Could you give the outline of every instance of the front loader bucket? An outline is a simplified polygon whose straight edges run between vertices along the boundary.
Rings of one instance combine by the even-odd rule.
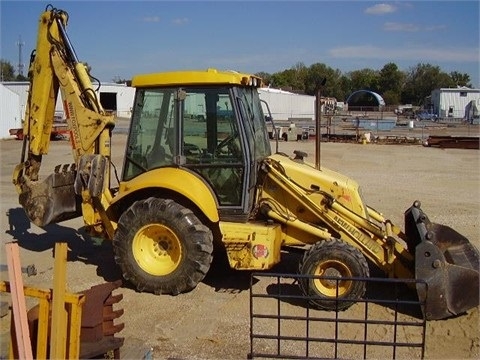
[[[420,301],[425,303],[422,310],[427,320],[441,319],[463,313],[479,305],[479,252],[465,237],[448,226],[432,223],[420,208],[420,202],[416,201],[405,213],[405,231],[409,251],[415,254],[415,278],[420,281],[417,284],[417,291]]]
[[[59,165],[54,173],[50,175],[42,182],[31,182],[22,186],[22,191],[19,196],[19,203],[21,204],[30,220],[37,226],[42,227],[51,223],[55,223],[77,217],[81,215],[81,199],[76,195],[74,190],[75,172],[65,166],[61,168]]]

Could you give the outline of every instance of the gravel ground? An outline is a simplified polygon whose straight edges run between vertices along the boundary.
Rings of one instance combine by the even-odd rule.
[[[479,249],[480,191],[479,150],[429,148],[416,145],[411,146],[359,144],[321,143],[321,165],[350,176],[361,184],[364,197],[370,206],[380,211],[398,225],[403,227],[403,212],[417,199],[422,200],[422,207],[432,221],[449,225],[468,238]],[[232,271],[217,264],[200,285],[189,293],[176,296],[157,296],[136,292],[127,285],[116,291],[124,295],[121,305],[125,312],[121,319],[126,325],[120,335],[126,338],[121,358],[138,358],[151,348],[156,359],[246,359],[250,350],[249,339],[249,273]],[[109,244],[93,246],[82,230],[82,219],[76,219],[49,226],[45,231],[29,223],[19,205],[11,179],[12,172],[20,157],[21,141],[1,140],[1,222],[4,244],[16,239],[20,246],[22,265],[35,264],[38,275],[23,278],[26,285],[48,289],[53,286],[53,267],[52,246],[55,241],[67,241],[69,246],[67,289],[72,292],[83,290],[100,283],[118,279],[120,275],[113,262]],[[428,322],[426,332],[426,359],[479,359],[479,313],[477,308],[463,315],[445,320]],[[51,144],[50,154],[45,159],[42,172],[47,175],[56,164],[71,161],[68,141],[58,141]],[[280,151],[290,154],[296,149],[308,152],[310,161],[314,162],[315,146],[313,141],[280,143]],[[118,132],[113,141],[113,160],[120,172],[126,135]],[[9,315],[0,319],[2,344],[0,356],[5,355],[8,339]],[[292,272],[296,265],[285,262],[274,270]],[[269,286],[268,279],[262,279],[255,285],[261,289]],[[356,337],[356,330],[350,329],[343,336]],[[3,246],[0,250],[2,265],[6,263]],[[7,280],[7,271],[1,271],[1,280]],[[408,353],[397,356],[409,358],[416,357]],[[379,307],[378,314],[385,314],[387,309]],[[301,312],[293,306],[288,311]],[[383,336],[379,329],[378,340]]]

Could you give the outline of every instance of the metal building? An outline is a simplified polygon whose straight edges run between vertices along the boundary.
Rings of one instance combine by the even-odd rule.
[[[104,109],[113,113],[118,117],[130,118],[131,114],[135,91],[135,88],[128,86],[124,84],[110,83],[101,83],[101,87],[97,93],[99,93],[101,103]],[[94,88],[98,85],[93,84]]]
[[[25,113],[27,101],[28,100],[29,82],[24,81],[22,82],[3,82],[2,84],[7,88],[18,96],[19,112],[20,112],[21,120],[23,120]],[[64,112],[62,107],[61,102],[57,101],[56,112]]]
[[[465,87],[459,87],[457,88],[441,88],[433,90],[431,94],[431,100],[432,112],[442,118],[457,118],[464,119],[468,118],[468,108],[473,104],[478,109],[480,109],[480,89],[473,89]]]
[[[130,118],[132,107],[135,89],[124,84],[108,83],[102,83],[100,88],[96,91],[98,95],[99,93],[100,101],[105,110],[110,111],[120,117]],[[23,119],[28,98],[29,82],[3,82],[2,84],[7,88],[18,95],[19,99],[19,107],[22,119]],[[56,104],[55,113],[63,117],[64,112],[60,94],[59,92]],[[98,85],[94,83],[93,86],[95,89]]]
[[[273,119],[277,121],[291,121],[314,120],[315,116],[315,97],[313,96],[296,94],[278,89],[268,88],[260,88],[258,90],[260,98],[268,103]]]
[[[0,139],[10,138],[9,129],[21,127],[21,117],[19,101],[19,97],[16,93],[12,91],[2,84],[0,84]]]

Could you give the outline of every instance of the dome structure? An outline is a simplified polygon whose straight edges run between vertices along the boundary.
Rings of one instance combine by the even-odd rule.
[[[368,90],[359,90],[354,92],[347,98],[346,103],[350,106],[377,106],[381,107],[385,106],[385,102],[381,95],[375,92]]]

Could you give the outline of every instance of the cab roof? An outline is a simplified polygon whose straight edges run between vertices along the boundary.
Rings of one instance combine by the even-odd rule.
[[[132,78],[132,86],[135,87],[172,86],[193,85],[211,85],[234,84],[239,85],[259,87],[263,85],[261,78],[254,75],[236,72],[234,71],[221,71],[210,68],[206,70],[198,70],[178,71],[144,74],[137,75]]]

